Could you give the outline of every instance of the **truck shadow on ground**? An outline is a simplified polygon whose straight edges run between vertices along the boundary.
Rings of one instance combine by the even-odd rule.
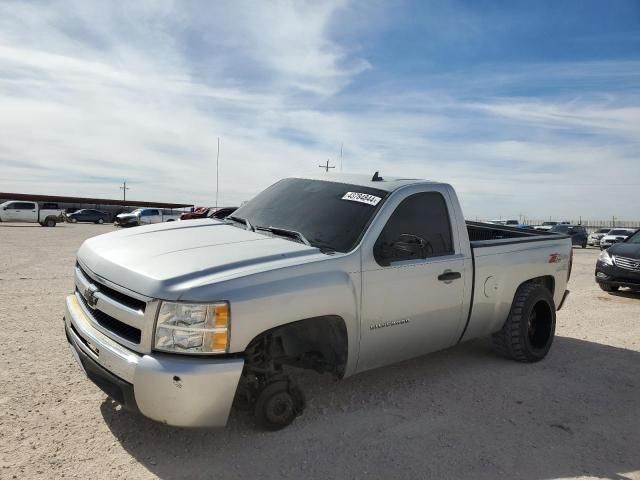
[[[100,407],[104,420],[121,445],[151,472],[162,478],[431,478],[506,478],[539,479],[588,475],[609,478],[627,478],[626,473],[640,470],[640,352],[559,336],[548,359],[537,364],[520,364],[494,356],[487,341],[478,341],[402,363],[364,373],[337,383],[328,377],[304,373],[298,377],[309,403],[303,415],[286,429],[275,433],[258,431],[248,413],[234,408],[227,428],[218,430],[192,430],[172,428],[129,413],[107,398]]]

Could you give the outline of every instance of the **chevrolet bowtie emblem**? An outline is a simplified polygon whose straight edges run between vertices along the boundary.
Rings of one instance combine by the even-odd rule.
[[[98,298],[94,295],[98,292],[98,288],[95,285],[91,284],[84,291],[83,296],[85,299],[88,305],[93,309],[95,309],[97,304]]]

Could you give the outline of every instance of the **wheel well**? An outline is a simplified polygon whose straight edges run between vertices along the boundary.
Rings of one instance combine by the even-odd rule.
[[[523,285],[528,283],[537,284],[544,286],[550,292],[552,297],[554,296],[555,288],[555,280],[553,276],[539,276],[541,277],[536,277],[528,280],[519,286],[519,289]]]
[[[265,331],[254,338],[249,344],[245,351],[247,369],[257,373],[268,373],[274,370],[279,370],[282,365],[287,365],[314,370],[321,373],[326,372],[332,373],[339,377],[344,376],[348,353],[348,339],[345,321],[339,316],[330,315],[310,318],[290,323]]]

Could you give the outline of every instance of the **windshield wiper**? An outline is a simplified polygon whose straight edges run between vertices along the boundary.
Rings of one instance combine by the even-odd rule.
[[[248,220],[243,218],[232,215],[229,216],[225,218],[236,222],[245,225],[246,229],[251,231],[255,231],[255,229]]]
[[[303,234],[297,231],[291,230],[275,227],[270,226],[270,227],[259,226],[254,229],[257,230],[267,231],[273,233],[273,234],[292,238],[296,238],[304,244],[308,246],[312,246],[310,242],[306,238]]]

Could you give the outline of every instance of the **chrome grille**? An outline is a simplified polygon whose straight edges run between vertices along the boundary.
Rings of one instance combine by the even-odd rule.
[[[624,269],[636,272],[640,272],[640,259],[632,259],[618,256],[614,256],[613,260],[616,265],[617,266]]]
[[[129,295],[125,289],[105,280],[90,272],[78,262],[75,271],[76,295],[83,309],[95,328],[115,341],[137,352],[144,353],[150,352],[153,322],[159,302],[142,296],[133,292]]]
[[[126,340],[136,344],[140,344],[141,334],[140,329],[130,326],[103,312],[89,306],[83,294],[76,289],[77,296],[81,303],[99,325]]]

